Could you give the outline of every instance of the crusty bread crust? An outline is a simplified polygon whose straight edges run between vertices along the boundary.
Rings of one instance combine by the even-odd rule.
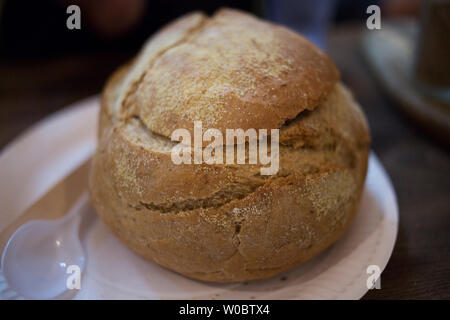
[[[263,22],[249,15],[232,10],[222,10],[210,19],[198,13],[189,15],[162,30],[146,45],[158,48],[147,60],[149,64],[142,64],[142,55],[113,75],[104,90],[99,125],[99,144],[93,163],[90,179],[91,198],[97,212],[108,227],[132,250],[148,259],[191,278],[219,282],[238,282],[266,278],[288,269],[313,257],[337,240],[349,226],[356,212],[366,175],[370,140],[367,123],[360,109],[346,88],[337,82],[338,74],[332,62],[320,51],[300,36],[284,28]],[[169,152],[175,143],[168,138],[172,130],[180,127],[187,128],[193,120],[202,120],[205,128],[280,128],[280,169],[275,176],[260,176],[260,165],[174,165]],[[189,79],[199,84],[203,81],[221,90],[207,93],[199,86],[188,87]],[[221,73],[225,73],[233,80],[208,82]],[[230,99],[240,90],[248,93],[236,100]],[[237,70],[238,66],[247,72],[245,82]],[[258,60],[261,53],[272,63],[264,67],[264,59]],[[169,95],[176,97],[171,108],[167,103]],[[243,46],[235,43],[241,35]],[[240,34],[234,32],[234,26],[238,26]],[[166,40],[164,32],[171,32]],[[277,96],[268,98],[268,92]],[[205,57],[199,51],[206,50]]]
[[[137,115],[152,132],[169,137],[175,129],[184,128],[193,131],[193,121],[202,121],[204,127],[220,129],[225,134],[225,129],[242,128],[268,129],[279,128],[287,119],[291,119],[305,109],[312,110],[329,94],[339,77],[338,71],[331,60],[313,44],[298,34],[283,27],[259,20],[251,15],[236,10],[222,9],[209,19],[200,13],[189,14],[163,29],[146,44],[136,60],[135,65],[127,77],[114,104],[113,112],[124,118]]]

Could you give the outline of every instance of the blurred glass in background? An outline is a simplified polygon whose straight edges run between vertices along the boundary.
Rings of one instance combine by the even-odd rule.
[[[423,5],[421,16],[421,30],[418,38],[417,49],[415,60],[415,75],[419,88],[426,94],[436,98],[450,103],[450,0],[426,0]]]

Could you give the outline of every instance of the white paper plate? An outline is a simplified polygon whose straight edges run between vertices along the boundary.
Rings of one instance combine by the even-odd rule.
[[[138,257],[118,241],[106,228],[98,218],[93,218],[83,241],[87,249],[88,261],[86,272],[83,276],[82,287],[75,298],[82,299],[360,299],[367,291],[368,267],[373,264],[384,270],[393,249],[398,227],[398,211],[395,193],[387,175],[373,152],[370,157],[368,174],[359,212],[349,231],[336,243],[320,255],[305,264],[272,279],[244,284],[212,284],[188,279]],[[8,146],[0,155],[0,230],[7,226],[12,220],[46,192],[53,185],[69,173],[93,153],[96,143],[96,129],[98,106],[98,98],[90,98],[59,112],[38,123]],[[3,280],[0,274],[0,298],[18,298]]]

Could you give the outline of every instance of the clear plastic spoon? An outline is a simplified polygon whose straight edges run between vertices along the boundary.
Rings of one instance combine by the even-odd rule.
[[[9,286],[18,293],[26,298],[35,299],[52,299],[59,298],[67,294],[69,290],[75,288],[69,282],[75,279],[69,277],[80,270],[80,276],[84,269],[86,260],[83,248],[80,239],[79,231],[81,220],[89,205],[88,194],[84,192],[65,216],[56,220],[36,220],[28,222],[16,230],[7,243],[1,258],[1,268],[5,279]]]

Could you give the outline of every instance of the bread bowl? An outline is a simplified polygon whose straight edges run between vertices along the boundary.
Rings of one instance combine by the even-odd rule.
[[[348,228],[356,213],[366,174],[370,142],[369,129],[364,115],[348,90],[339,80],[339,72],[327,55],[300,35],[284,27],[263,21],[249,14],[230,9],[221,9],[211,17],[195,12],[177,19],[150,38],[136,58],[118,70],[109,80],[103,92],[99,124],[99,144],[93,161],[89,184],[91,200],[98,214],[111,231],[127,246],[142,257],[193,279],[216,282],[241,282],[267,278],[296,266],[312,258],[336,241]],[[172,132],[181,127],[193,133],[194,121],[202,121],[204,128],[215,128],[223,132],[231,128],[279,129],[279,170],[273,175],[260,175],[260,164],[173,164],[171,151],[177,142],[170,139]]]

